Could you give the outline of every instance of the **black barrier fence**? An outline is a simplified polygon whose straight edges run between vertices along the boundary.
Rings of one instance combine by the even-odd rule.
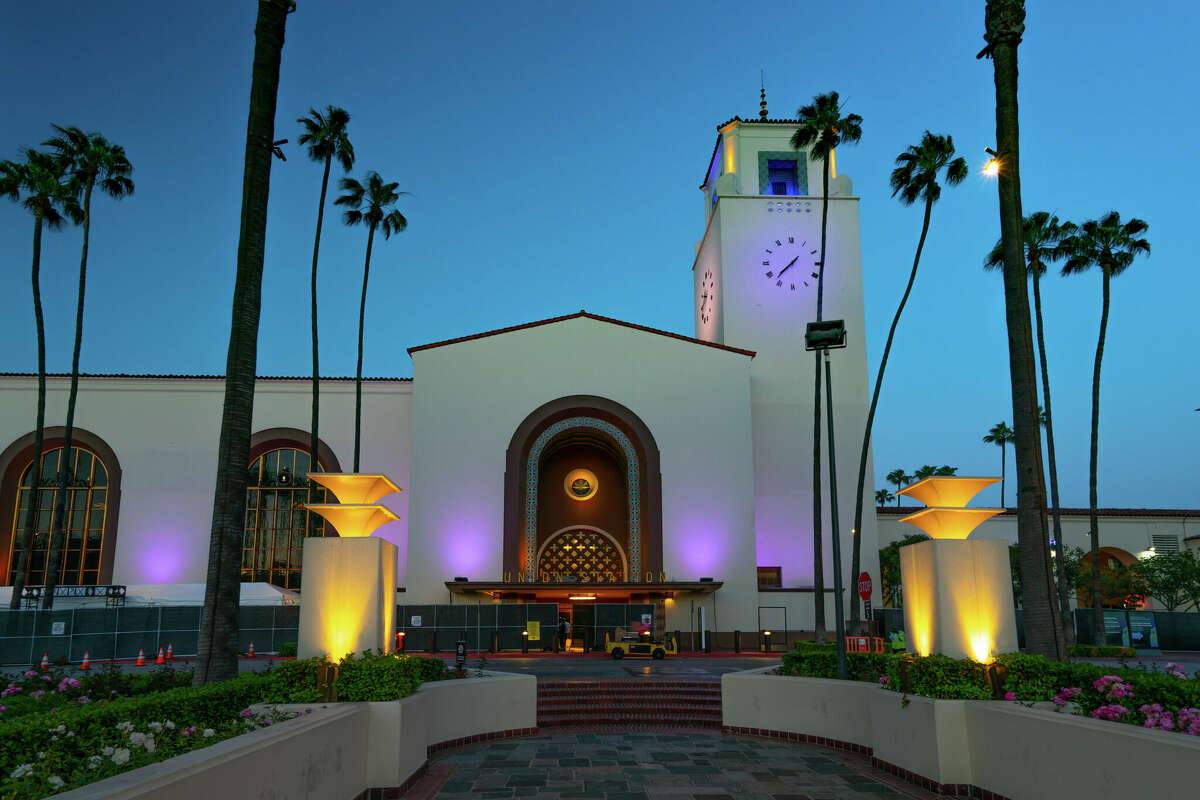
[[[518,650],[522,648],[522,632],[529,631],[528,649],[531,653],[555,649],[560,612],[557,603],[528,603],[474,604],[451,604],[402,605],[397,607],[396,632],[403,632],[405,652],[452,652],[463,633],[470,651],[489,651],[494,644],[500,650]],[[620,604],[588,603],[589,614],[573,613],[570,639],[574,648],[599,651],[604,645],[605,635],[613,636],[617,630],[636,631],[646,616],[653,620],[654,604]],[[663,632],[655,630],[654,635],[661,636]]]
[[[1117,609],[1106,609],[1108,635],[1105,642],[1094,642],[1092,632],[1092,609],[1078,608],[1073,610],[1076,635],[1078,644],[1122,644],[1122,629],[1126,629],[1129,643],[1137,649],[1155,649],[1173,651],[1200,651],[1200,613],[1155,611],[1150,612],[1124,611]],[[873,619],[881,625],[883,635],[887,637],[894,629],[905,630],[903,609],[877,608],[873,610]],[[1016,622],[1019,647],[1025,647],[1023,610],[1016,609]],[[1147,627],[1152,619],[1157,646],[1150,639]],[[1137,634],[1143,629],[1147,632],[1139,638]]]
[[[170,645],[175,656],[191,656],[197,653],[201,608],[197,606],[136,606],[116,608],[87,608],[48,610],[0,610],[0,665],[25,665],[39,662],[44,653],[51,663],[81,662],[86,651],[92,661],[136,658],[140,649],[151,662],[160,648]],[[283,643],[298,641],[299,606],[244,606],[239,609],[239,651],[246,652],[253,641],[257,652],[277,652]]]

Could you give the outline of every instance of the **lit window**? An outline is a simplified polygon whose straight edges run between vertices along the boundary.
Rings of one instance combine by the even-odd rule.
[[[768,185],[772,195],[798,195],[797,164],[796,160],[784,159],[778,160],[772,159],[768,161]]]
[[[778,588],[782,588],[781,571],[781,567],[777,566],[757,566],[758,584],[758,589]]]
[[[303,508],[303,504],[328,502],[326,492],[322,487],[311,485],[305,475],[311,471],[309,454],[293,447],[269,451],[256,459],[249,468],[241,576],[243,582],[266,582],[291,590],[300,590],[303,541],[306,535],[316,537],[337,535],[320,517]]]
[[[100,458],[87,449],[72,447],[68,463],[66,509],[66,540],[62,545],[58,585],[97,585],[104,537],[104,529],[107,506],[108,472]],[[48,563],[50,530],[58,486],[59,462],[63,452],[61,447],[44,453],[41,462],[41,475],[34,536],[26,585],[44,586]],[[31,503],[31,482],[33,465],[32,460],[22,473],[11,540],[9,584],[13,582],[28,511]]]

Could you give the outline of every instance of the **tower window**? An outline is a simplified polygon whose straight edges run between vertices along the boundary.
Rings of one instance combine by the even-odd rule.
[[[791,159],[770,159],[768,163],[768,182],[771,195],[798,195],[797,162]]]

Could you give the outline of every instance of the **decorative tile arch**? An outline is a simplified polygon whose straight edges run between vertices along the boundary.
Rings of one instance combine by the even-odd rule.
[[[556,437],[571,430],[588,429],[599,431],[613,440],[621,450],[626,460],[629,535],[628,554],[630,577],[636,582],[641,576],[641,499],[638,456],[630,439],[614,424],[606,420],[588,416],[572,416],[554,423],[542,431],[530,449],[525,466],[526,487],[525,504],[525,551],[527,555],[525,572],[527,581],[535,582],[537,577],[537,559],[531,556],[538,552],[537,540],[538,520],[538,486],[541,455],[547,444]]]

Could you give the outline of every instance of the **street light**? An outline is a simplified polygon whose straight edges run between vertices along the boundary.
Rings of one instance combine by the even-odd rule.
[[[985,152],[989,155],[989,159],[985,163],[983,169],[983,173],[986,177],[995,178],[998,176],[1000,169],[1000,161],[997,152],[990,148],[985,148]]]
[[[838,494],[837,490],[832,388],[829,348],[844,348],[846,344],[846,334],[844,320],[826,320],[808,323],[805,338],[805,350],[821,350],[825,364],[825,383],[828,437],[830,497],[834,592],[837,669],[838,678],[842,680],[848,679],[842,591],[843,587],[839,525]],[[820,597],[815,601],[823,604],[824,597]]]

